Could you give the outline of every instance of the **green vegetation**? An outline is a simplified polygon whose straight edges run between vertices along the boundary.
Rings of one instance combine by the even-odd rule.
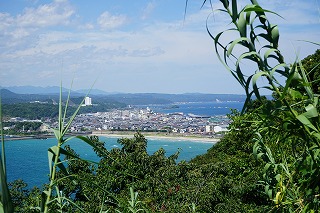
[[[305,70],[308,72],[308,77],[312,87],[312,89],[315,94],[319,94],[320,90],[319,86],[320,72],[320,66],[319,62],[320,56],[320,49],[318,49],[315,53],[305,58],[301,61]]]
[[[58,105],[51,104],[29,103],[19,103],[15,104],[3,104],[3,117],[19,117],[27,119],[32,119],[53,118],[57,118],[58,114]],[[121,103],[115,102],[103,102],[96,105],[82,107],[79,113],[92,113],[104,111],[108,111],[115,108],[122,108],[127,105]],[[74,104],[70,106],[67,112],[67,116],[71,116],[76,109],[78,105]]]
[[[319,178],[320,172],[319,156],[320,148],[320,122],[319,118],[318,94],[312,90],[317,90],[317,78],[310,81],[308,75],[310,71],[306,71],[303,64],[298,60],[290,64],[285,63],[283,56],[278,48],[279,32],[277,25],[271,24],[267,18],[267,13],[274,13],[259,7],[257,1],[253,0],[238,12],[237,0],[231,2],[226,0],[222,2],[224,7],[221,11],[227,14],[235,27],[222,32],[215,36],[208,31],[214,42],[216,51],[220,60],[244,89],[247,95],[247,102],[244,107],[244,113],[253,94],[261,103],[260,90],[266,88],[274,93],[276,100],[271,104],[266,104],[246,114],[254,116],[241,122],[245,125],[250,125],[254,133],[251,139],[255,142],[253,150],[255,157],[266,165],[263,170],[263,178],[260,182],[273,205],[272,211],[279,212],[315,212],[319,211],[320,202],[319,198],[320,186]],[[221,40],[228,32],[237,32],[239,37],[225,43]],[[266,81],[267,85],[258,86],[259,79]],[[285,84],[281,84],[278,78],[286,78]],[[320,61],[316,60],[313,69],[319,65]],[[244,72],[243,62],[249,65]]]
[[[31,134],[40,134],[40,128],[42,124],[42,122],[3,122],[3,128],[4,126],[3,134],[8,135],[17,135],[24,134],[22,135]]]
[[[139,132],[131,139],[125,138],[118,140],[122,148],[107,150],[98,137],[77,137],[93,148],[99,158],[99,162],[92,162],[81,159],[70,146],[64,146],[72,138],[65,138],[65,134],[80,106],[66,123],[68,100],[63,111],[61,97],[59,107],[59,126],[55,133],[57,140],[57,146],[49,148],[50,182],[42,193],[38,189],[26,190],[23,182],[17,181],[10,185],[12,198],[8,192],[5,180],[5,161],[3,157],[0,170],[1,184],[1,201],[4,208],[8,208],[8,212],[13,212],[10,201],[17,212],[170,212],[320,212],[320,155],[320,123],[318,97],[319,50],[304,60],[287,64],[278,48],[279,32],[276,25],[269,23],[266,14],[271,12],[260,7],[255,0],[240,10],[236,1],[221,0],[223,7],[221,11],[229,15],[234,27],[215,36],[208,31],[214,42],[216,51],[221,61],[243,87],[248,97],[242,113],[233,112],[230,118],[232,122],[230,130],[219,143],[211,148],[205,155],[199,156],[188,162],[175,163],[179,153],[166,157],[163,148],[151,155],[146,152],[147,140]],[[220,39],[230,31],[236,31],[240,37],[223,44]],[[270,101],[260,96],[260,88],[267,88],[273,92],[274,100]],[[241,67],[244,59],[254,71],[245,75]],[[260,87],[257,82],[261,78],[266,79],[267,84]],[[284,85],[277,81],[277,75],[286,79]],[[241,46],[239,55],[236,49]],[[252,101],[254,94],[257,99]],[[306,67],[311,70],[307,72]]]
[[[9,190],[7,182],[6,163],[5,147],[4,140],[2,116],[2,107],[1,96],[0,98],[0,124],[1,142],[0,169],[0,212],[9,213],[14,212],[14,208],[12,200],[10,191]]]
[[[56,118],[58,114],[58,110],[57,105],[50,104],[46,104],[26,103],[19,103],[17,104],[4,104],[3,107],[3,116],[6,117],[19,117],[29,119],[54,118]]]

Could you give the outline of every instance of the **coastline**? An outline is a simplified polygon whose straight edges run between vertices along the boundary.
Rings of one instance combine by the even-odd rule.
[[[52,138],[55,136],[53,135],[43,134],[45,135],[35,135],[25,136],[13,135],[9,137],[4,137],[4,141],[11,141],[20,140],[35,139],[43,139]]]
[[[206,143],[212,143],[214,144],[220,141],[220,138],[207,137],[199,135],[190,135],[174,134],[170,134],[168,135],[164,134],[145,132],[140,133],[145,136],[145,138],[149,140],[169,140],[173,142],[176,141],[188,141]],[[90,136],[96,135],[94,136],[97,136],[108,137],[121,139],[122,138],[132,138],[136,132],[105,132],[95,131],[90,134],[84,134]],[[47,134],[48,135],[36,136],[19,136],[7,137],[3,139],[6,141],[22,140],[31,139],[45,139],[54,137],[53,135],[49,135]]]
[[[162,139],[166,140],[179,141],[188,141],[206,143],[212,143],[214,144],[220,141],[220,138],[213,138],[197,136],[193,136],[173,135],[162,135],[164,134],[159,135],[155,133],[151,134],[150,133],[144,134],[146,133],[142,132],[142,135],[144,135],[146,139],[156,140],[158,139],[162,140]],[[131,138],[133,137],[135,133],[124,132],[120,134],[119,132],[115,133],[91,132],[93,133],[89,135],[93,135],[107,137],[124,138]]]
[[[19,137],[15,136],[13,137],[6,137],[5,136],[4,141],[10,141],[21,140],[34,139],[34,137],[28,136],[21,136]]]

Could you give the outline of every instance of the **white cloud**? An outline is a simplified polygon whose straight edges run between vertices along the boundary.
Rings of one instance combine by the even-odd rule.
[[[68,4],[68,1],[64,0],[55,0],[55,1],[49,4],[45,4],[41,5],[36,8],[26,8],[22,14],[18,15],[16,20],[18,26],[29,27],[45,27],[61,25],[67,25],[70,23],[70,19],[75,12],[73,8]]]
[[[160,55],[165,53],[166,52],[159,47],[154,47],[152,48],[145,48],[133,50],[131,55],[134,57],[147,57]]]
[[[72,7],[67,0],[56,0],[51,3],[47,4],[42,4],[36,7],[29,7],[24,9],[20,14],[14,15],[7,13],[0,13],[0,45],[7,48],[2,52],[12,52],[24,50],[37,45],[38,39],[41,34],[49,28],[54,27],[66,26],[72,22],[73,15],[75,14],[75,10]]]
[[[319,15],[320,17],[319,5],[317,6],[316,0],[302,1],[285,1],[269,0],[268,3],[262,2],[262,5],[267,9],[275,12],[285,19],[269,14],[268,13],[268,17],[270,17],[272,22],[279,24],[288,25],[296,25],[296,26],[300,25],[319,24]]]
[[[214,90],[216,86],[223,91],[225,82],[232,79],[220,64],[215,54],[214,45],[205,28],[206,18],[213,10],[207,7],[188,10],[186,20],[181,19],[169,22],[162,22],[151,19],[151,14],[155,8],[154,0],[143,9],[143,15],[132,21],[141,25],[130,25],[130,31],[120,27],[128,23],[128,17],[124,15],[115,15],[107,11],[99,15],[95,14],[94,18],[86,20],[84,15],[80,14],[65,0],[56,0],[49,4],[43,4],[37,7],[25,9],[20,15],[13,16],[8,13],[0,13],[0,47],[4,50],[0,52],[0,74],[7,85],[23,85],[33,81],[30,76],[36,78],[35,84],[54,85],[56,79],[51,76],[61,73],[61,64],[63,63],[64,77],[71,79],[76,72],[79,87],[90,78],[97,77],[96,73],[101,72],[101,86],[109,85],[111,90],[119,90],[118,85],[129,85],[124,87],[119,87],[123,90],[139,91],[129,84],[136,78],[135,74],[141,76],[141,88],[148,83],[148,89],[157,92],[166,87],[160,84],[167,85],[168,91],[180,79],[183,83],[177,84],[176,88],[180,87],[178,92],[186,92],[188,86],[190,92]],[[214,34],[231,27],[229,19],[225,19],[222,13],[215,13],[214,18],[209,20],[209,25]],[[279,7],[280,13],[304,14],[305,8],[302,2],[300,6],[304,10],[295,13],[295,7]],[[280,27],[281,39],[289,35],[291,40],[296,38],[296,34],[290,34],[289,30],[284,33]],[[300,22],[306,23],[315,16],[309,13],[301,18]],[[305,35],[309,37],[319,35],[314,31],[310,34]],[[152,20],[144,22],[138,18],[147,18]],[[103,29],[111,31],[97,30],[97,24]],[[292,50],[287,41],[285,48]],[[228,41],[233,37],[222,37]],[[78,25],[74,25],[74,17]],[[24,82],[29,76],[29,82]],[[68,28],[62,27],[68,24]],[[95,19],[98,23],[93,23]]]
[[[148,2],[147,6],[143,9],[141,18],[142,20],[146,20],[153,11],[155,9],[156,5],[154,1],[152,2]]]
[[[90,23],[86,23],[84,24],[79,26],[79,29],[82,30],[90,30],[94,29],[94,25]]]
[[[0,30],[2,33],[8,29],[8,28],[14,24],[14,18],[8,13],[0,13]]]
[[[127,17],[124,15],[113,15],[107,11],[103,13],[102,13],[98,19],[97,18],[97,22],[101,28],[106,29],[114,29],[120,27],[126,23],[127,21]]]

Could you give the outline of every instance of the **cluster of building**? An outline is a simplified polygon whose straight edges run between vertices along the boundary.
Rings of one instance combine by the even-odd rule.
[[[133,108],[122,110],[116,109],[109,112],[102,112],[83,114],[77,115],[71,127],[71,132],[96,131],[138,131],[161,132],[191,134],[211,134],[220,133],[223,131],[227,131],[227,127],[229,123],[227,116],[220,116],[210,117],[179,113],[167,113],[169,114],[153,112],[150,108],[140,109]]]
[[[149,107],[145,108],[139,108],[117,109],[107,112],[102,112],[82,114],[76,116],[70,128],[71,132],[76,134],[80,133],[98,131],[131,131],[154,132],[176,133],[183,134],[214,135],[226,131],[230,121],[225,115],[211,117],[205,116],[200,116],[192,114],[185,114],[180,112],[172,113],[160,113],[152,111]],[[42,124],[38,131],[43,132],[50,132],[50,128],[56,128],[58,124],[57,120],[48,119],[44,121],[37,120],[37,122],[42,122]],[[21,118],[11,118],[9,122],[35,122],[32,120],[25,120]],[[83,106],[93,106],[91,98],[86,97]],[[9,129],[12,127],[5,127]]]

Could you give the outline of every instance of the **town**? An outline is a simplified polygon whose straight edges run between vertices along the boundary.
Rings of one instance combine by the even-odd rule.
[[[230,122],[229,118],[225,115],[208,116],[179,112],[179,107],[175,106],[176,112],[166,113],[155,112],[148,106],[141,107],[128,105],[126,108],[117,108],[111,109],[105,112],[95,112],[78,114],[74,119],[69,129],[69,134],[98,134],[113,133],[136,132],[153,133],[169,135],[190,136],[221,137],[226,130]],[[19,117],[13,117],[6,120],[4,127],[6,134],[11,135],[37,135],[35,136],[44,135],[48,136],[53,135],[51,130],[58,127],[58,122],[56,118],[44,118],[36,120],[31,120]],[[94,105],[90,97],[86,97],[81,107],[91,107]]]
[[[76,133],[74,132],[95,131],[131,131],[154,132],[177,133],[188,135],[212,135],[219,134],[227,130],[227,127],[229,123],[229,119],[225,115],[211,117],[188,114],[187,115],[179,112],[175,113],[160,113],[154,112],[148,107],[144,109],[134,108],[130,108],[122,110],[116,109],[109,112],[102,112],[81,114],[76,117],[71,127],[71,132]]]
[[[70,134],[100,133],[132,131],[130,132],[135,132],[139,131],[144,132],[154,132],[170,134],[177,134],[187,136],[192,135],[218,137],[226,131],[230,121],[225,115],[221,115],[212,117],[189,114],[184,114],[180,112],[172,113],[162,113],[154,112],[148,107],[146,108],[137,108],[115,109],[108,112],[101,112],[81,114],[77,115],[72,123],[70,130]],[[4,127],[4,130],[8,130],[20,123],[20,130],[19,131],[21,134],[26,133],[32,134],[36,132],[39,133],[50,133],[52,129],[58,126],[57,120],[47,119],[45,121],[37,120],[29,120],[21,118],[11,118],[7,121],[12,125]],[[38,128],[29,128],[28,123],[41,123]]]

